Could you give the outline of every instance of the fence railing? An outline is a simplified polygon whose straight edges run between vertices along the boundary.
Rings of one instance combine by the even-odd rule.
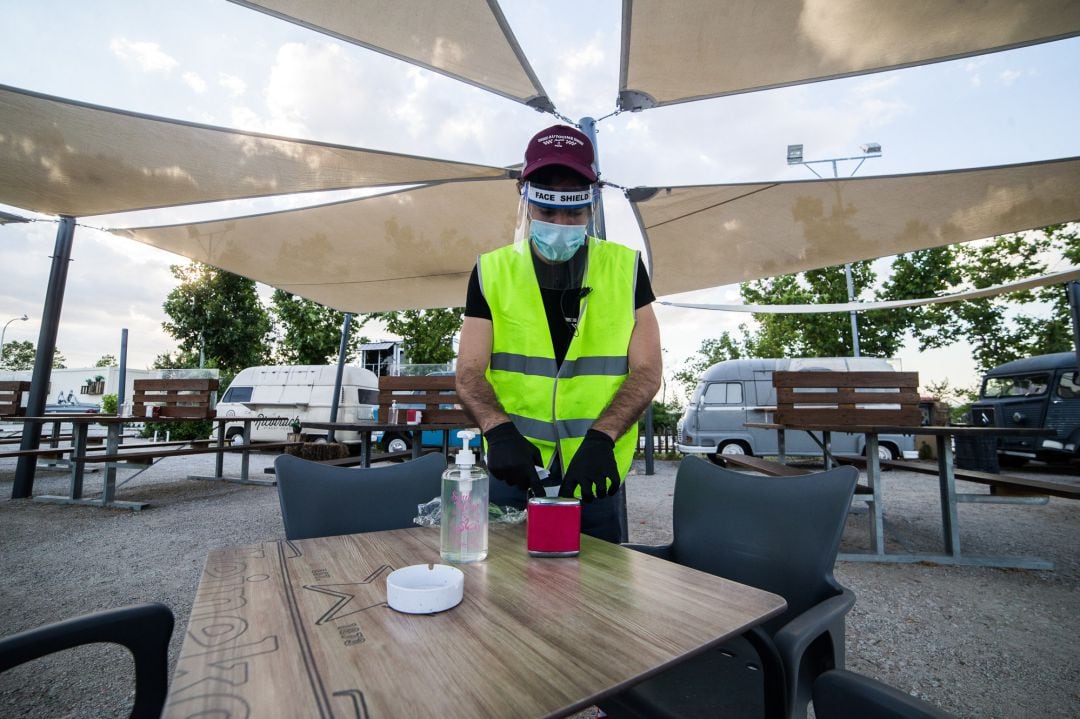
[[[658,428],[654,430],[653,441],[653,448],[654,452],[672,453],[677,452],[677,440],[675,428]],[[646,438],[645,433],[642,429],[639,433],[638,444],[638,451],[644,452],[646,445]]]

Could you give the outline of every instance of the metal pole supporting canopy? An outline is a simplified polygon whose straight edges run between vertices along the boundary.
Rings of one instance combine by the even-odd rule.
[[[44,414],[63,300],[75,226],[75,218],[63,215],[59,222],[41,322],[27,407],[27,416],[40,416]],[[19,456],[11,497],[15,499],[31,497],[38,457],[31,455]],[[40,443],[40,425],[24,425],[20,450],[38,450]]]

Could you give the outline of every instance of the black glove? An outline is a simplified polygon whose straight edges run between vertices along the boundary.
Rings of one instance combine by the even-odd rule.
[[[573,497],[576,487],[581,487],[581,500],[585,503],[591,502],[594,498],[601,499],[607,496],[612,496],[618,491],[620,484],[620,476],[614,453],[615,442],[606,433],[590,428],[572,459],[560,488],[559,495],[563,497]]]
[[[509,421],[494,427],[484,434],[488,444],[487,453],[487,466],[491,474],[500,480],[525,491],[541,487],[535,467],[543,465],[540,450],[523,437],[512,422]],[[539,496],[544,496],[543,490],[539,489]]]

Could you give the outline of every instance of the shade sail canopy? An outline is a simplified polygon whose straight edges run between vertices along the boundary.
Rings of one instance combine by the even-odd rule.
[[[660,300],[659,304],[681,308],[763,314],[808,314],[853,312],[893,309],[954,302],[994,296],[1073,281],[1080,280],[1080,267],[1072,267],[1067,270],[979,289],[968,290],[927,298],[882,301],[785,305],[684,303]]]
[[[10,223],[22,223],[29,222],[29,220],[20,216],[6,212],[0,211],[0,225]]]
[[[462,179],[507,177],[506,169],[436,160],[194,124],[85,104],[0,85],[0,203],[48,214],[83,216],[267,195],[363,187],[414,184]]]
[[[113,230],[114,233],[247,277],[343,311],[362,312],[457,306],[464,305],[468,277],[478,254],[511,242],[518,196],[515,180],[497,180],[436,185],[373,197],[301,209],[195,224]]]
[[[646,239],[656,294],[663,295],[775,276],[939,246],[1080,219],[1080,157],[1065,160],[938,173],[759,184],[634,189],[628,192]]]
[[[757,0],[729,0],[721,4],[710,0],[624,0],[619,107],[629,110],[915,65],[1080,35],[1080,3],[1075,0],[912,0],[908,2],[866,2],[862,0],[803,0],[799,2],[761,2]]]
[[[410,0],[406,3],[380,0],[231,0],[236,3],[438,72],[545,111],[554,109],[511,31],[496,0]]]

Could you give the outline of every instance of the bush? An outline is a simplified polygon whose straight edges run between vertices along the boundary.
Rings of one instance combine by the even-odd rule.
[[[118,398],[116,394],[104,394],[101,398],[101,410],[103,414],[115,415],[117,414]]]
[[[146,422],[139,437],[146,438],[152,438],[157,431],[163,437],[167,431],[171,440],[187,440],[206,439],[210,437],[214,430],[214,423],[204,420],[192,420],[180,422]]]

